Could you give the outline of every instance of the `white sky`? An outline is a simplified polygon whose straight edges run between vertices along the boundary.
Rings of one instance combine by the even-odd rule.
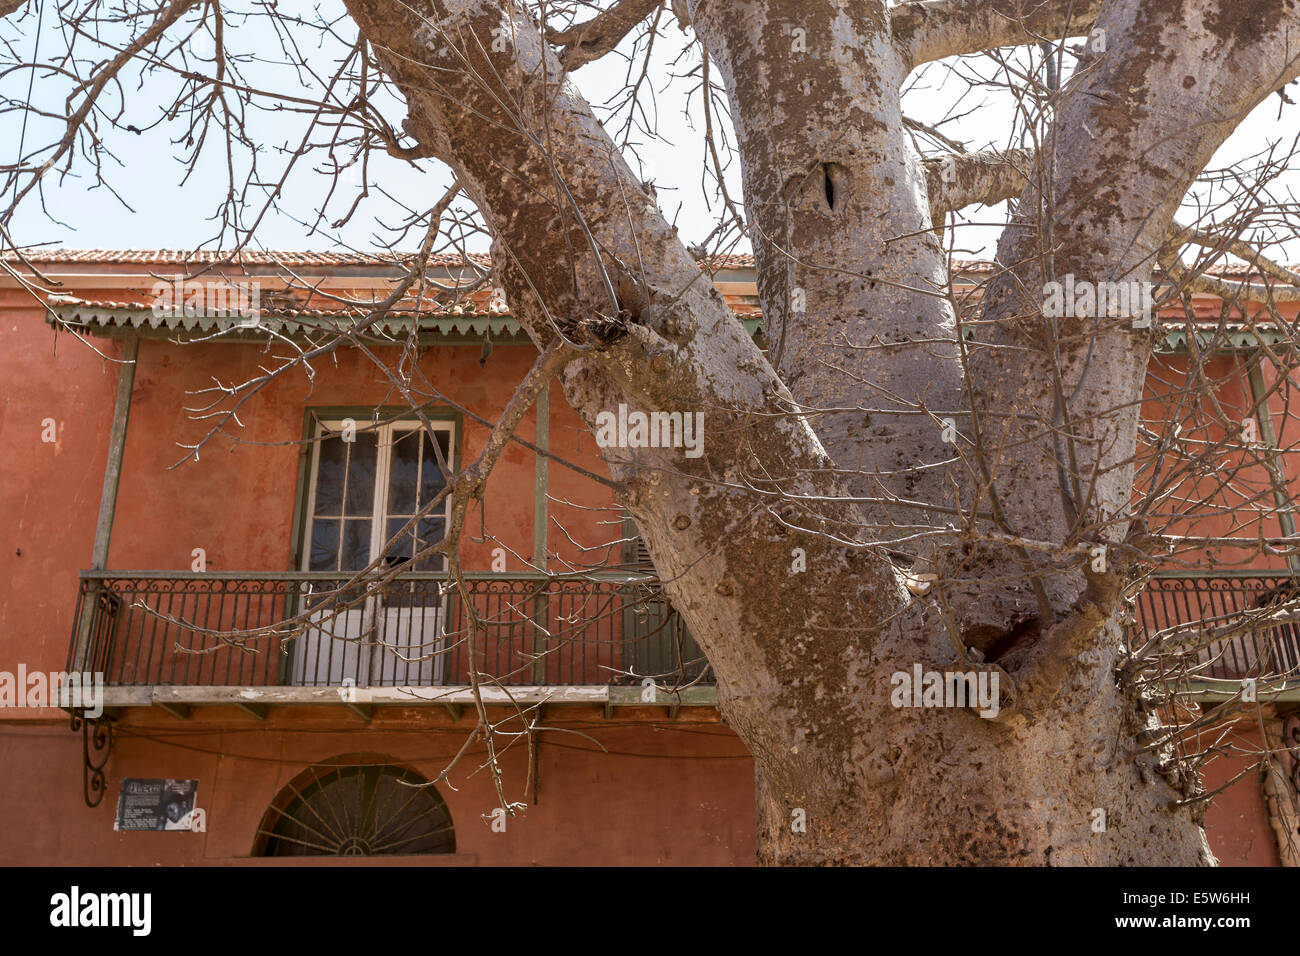
[[[121,121],[145,130],[139,135],[98,125],[113,156],[104,158],[105,176],[130,209],[95,182],[83,157],[65,179],[51,171],[42,185],[48,216],[31,196],[12,227],[20,244],[51,243],[74,247],[137,248],[210,246],[216,228],[211,218],[227,189],[224,152],[209,148],[196,173],[183,185],[182,148],[172,141],[185,130],[181,122],[157,123],[165,100],[175,91],[175,75],[152,74],[139,89],[135,82],[125,84],[126,111]],[[658,126],[659,139],[638,138],[647,177],[655,180],[662,209],[688,243],[701,240],[716,224],[717,204],[711,190],[700,188],[705,156],[698,95],[687,105],[685,82],[671,80],[698,61],[693,54],[672,66],[685,41],[673,18],[665,14],[651,72],[652,93],[641,101]],[[344,228],[308,230],[329,180],[310,168],[322,166],[324,154],[315,154],[291,176],[278,208],[262,222],[254,246],[285,249],[373,249],[384,225],[401,221],[401,205],[379,195],[367,201]],[[932,124],[958,113],[942,129],[972,149],[1020,145],[1009,138],[1013,111],[1005,91],[968,85],[944,69],[930,66],[904,98],[909,116]],[[243,0],[227,14],[227,43],[240,52],[259,55],[247,71],[259,83],[300,97],[318,95],[321,85],[271,62],[280,47],[263,17],[241,23],[236,11],[252,1]],[[1283,155],[1300,132],[1300,107],[1287,107],[1279,121],[1276,95],[1253,113],[1223,148],[1211,166],[1223,167],[1277,143]],[[446,170],[425,160],[419,170],[385,156],[373,161],[368,179],[410,207],[428,208],[450,181]],[[274,111],[274,101],[263,98],[249,123],[262,150],[262,179],[276,181],[306,127],[301,114]],[[1005,212],[1000,208],[967,210],[967,218],[978,223],[958,231],[959,256],[990,257]],[[614,55],[577,71],[574,82],[598,106],[625,83],[626,62]],[[59,121],[28,119],[25,132],[19,114],[0,114],[0,148],[16,157],[20,138],[29,150],[61,130]],[[4,59],[29,58],[37,39],[34,16],[0,22],[0,38],[12,44]],[[33,99],[56,115],[62,112],[68,85],[59,78],[35,77]],[[277,9],[309,18],[341,16],[342,6],[283,0]],[[52,15],[54,0],[42,0],[48,8],[39,40],[44,59],[65,42]],[[20,69],[0,77],[0,96],[23,100],[33,71]],[[317,74],[326,75],[336,67],[337,49],[320,48],[313,42],[307,62]],[[331,206],[329,219],[337,218],[361,188],[355,177]],[[964,72],[997,78],[997,66],[985,57],[964,62]],[[1289,201],[1297,174],[1289,171],[1272,187],[1275,200]],[[1300,259],[1300,241],[1291,238],[1276,254],[1291,261]],[[741,197],[738,162],[727,173],[732,196]],[[398,103],[385,113],[394,125],[403,117]],[[120,100],[114,91],[103,103],[114,112]],[[399,247],[410,250],[417,240],[414,233]],[[470,248],[486,249],[486,240],[480,238]],[[265,197],[265,187],[250,195]],[[203,53],[203,39],[193,43]]]

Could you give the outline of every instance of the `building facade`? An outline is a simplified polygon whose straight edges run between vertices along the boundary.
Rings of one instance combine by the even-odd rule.
[[[432,301],[403,296],[391,311],[375,314],[402,272],[388,259],[358,255],[258,253],[239,258],[103,250],[38,254],[0,281],[0,328],[5,336],[0,501],[11,533],[0,560],[8,591],[0,604],[0,669],[18,692],[1,701],[0,863],[263,865],[306,863],[745,865],[754,859],[753,761],[719,717],[709,666],[659,589],[633,526],[617,506],[597,444],[554,385],[526,415],[465,522],[462,589],[451,587],[444,557],[429,550],[446,525],[448,477],[477,457],[537,353],[489,288],[478,284],[486,261],[439,257],[430,262],[430,288],[471,290]],[[1294,863],[1296,767],[1287,746],[1300,740],[1288,690],[1233,726],[1202,774],[1210,791],[1241,775],[1206,811],[1211,846],[1224,864]],[[1285,447],[1286,400],[1259,355],[1262,333],[1253,329],[1204,356],[1174,334],[1154,359],[1142,418],[1212,432],[1169,388],[1195,361],[1215,375],[1218,401],[1257,421],[1255,440]],[[1137,599],[1136,639],[1177,621],[1230,616],[1290,591],[1295,572],[1281,552],[1237,561],[1221,549],[1199,566],[1165,568]],[[1196,683],[1188,720],[1231,697],[1253,667],[1296,668],[1294,633],[1275,626],[1233,637]],[[762,336],[751,261],[732,256],[709,263],[713,280],[754,334]],[[102,714],[87,714],[87,699],[34,691],[33,675],[102,674]],[[157,781],[160,829],[132,829],[119,812],[126,782]],[[1289,499],[1268,501],[1269,535],[1292,535]],[[499,782],[476,727],[483,717],[497,727]],[[341,325],[360,330],[344,347],[326,347]],[[1264,733],[1277,757],[1252,770]],[[488,674],[478,712],[471,673]],[[1197,314],[1210,323],[1218,305],[1201,296]],[[28,286],[57,284],[57,294],[34,296]],[[1226,506],[1214,534],[1236,526]],[[1144,476],[1149,492],[1163,491],[1158,474]]]

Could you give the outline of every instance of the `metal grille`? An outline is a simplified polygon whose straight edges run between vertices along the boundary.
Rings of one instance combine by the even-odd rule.
[[[282,791],[265,816],[259,830],[254,856],[365,856],[442,854],[455,852],[454,828],[446,804],[435,788],[415,772],[391,764],[351,763],[344,760],[310,768]]]
[[[1162,574],[1154,577],[1137,597],[1137,614],[1131,637],[1134,646],[1144,644],[1159,632],[1183,624],[1199,623],[1205,631],[1240,624],[1248,626],[1245,633],[1212,644],[1199,654],[1201,677],[1235,680],[1245,677],[1276,679],[1300,676],[1300,630],[1295,623],[1272,623],[1261,619],[1290,602],[1300,603],[1300,578],[1288,572],[1225,571],[1212,574],[1184,575]],[[1261,618],[1260,625],[1250,625],[1252,618]]]
[[[412,573],[345,589],[337,574],[318,572],[275,573],[83,572],[69,658],[69,669],[101,671],[111,686],[195,685],[216,686],[337,686],[349,680],[358,686],[462,686],[469,683],[471,609],[478,622],[475,665],[504,685],[578,685],[633,684],[648,675],[679,681],[712,680],[708,666],[653,576],[641,574],[568,577],[549,575],[466,575],[470,605],[452,590],[445,572]]]

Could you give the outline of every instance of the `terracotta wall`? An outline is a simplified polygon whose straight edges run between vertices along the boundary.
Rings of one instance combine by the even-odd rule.
[[[199,452],[199,459],[174,466],[187,455],[176,443],[193,444],[208,434],[210,423],[193,421],[184,408],[203,403],[192,394],[217,380],[228,382],[252,379],[266,360],[260,349],[220,344],[183,345],[147,340],[141,345],[110,566],[119,569],[189,569],[193,548],[205,548],[209,570],[278,570],[289,569],[304,411],[309,407],[402,405],[373,363],[353,349],[317,363],[313,382],[296,370],[267,388],[239,411],[244,429],[233,429],[240,440],[220,434]],[[535,453],[513,443],[498,461],[485,495],[482,522],[476,507],[470,516],[461,554],[466,570],[489,570],[493,546],[506,548],[508,570],[523,570],[532,555]],[[485,420],[495,422],[535,355],[529,347],[498,346],[482,368],[477,346],[433,346],[424,351],[419,365],[437,390]],[[556,452],[597,473],[604,471],[592,443],[562,441],[575,432],[576,417],[556,388],[551,431],[563,442]],[[552,494],[580,505],[610,504],[609,491],[600,485],[555,463],[551,464]],[[594,513],[561,505],[553,509],[579,542],[589,547],[619,538],[618,527]],[[490,430],[464,414],[456,454],[462,464],[479,457]],[[551,543],[569,558],[576,558],[576,546],[557,533]],[[531,441],[535,436],[535,419],[531,413],[518,430],[519,437]],[[392,358],[396,350],[378,350],[380,360]]]
[[[199,719],[131,721],[118,736],[111,759],[108,795],[99,807],[89,810],[82,801],[81,738],[58,724],[7,725],[0,728],[0,821],[0,865],[215,864],[249,861],[259,826],[276,794],[310,764],[347,753],[379,753],[432,779],[460,748],[472,724],[451,727],[450,718],[425,709],[384,711],[369,728],[321,708],[318,714],[271,715],[265,723],[234,711],[211,711]],[[752,762],[740,742],[708,713],[657,726],[650,712],[607,720],[596,710],[556,718],[555,724],[597,739],[609,752],[599,754],[588,737],[556,732],[541,735],[537,797],[525,790],[526,752],[518,747],[503,758],[508,799],[526,803],[520,815],[506,821],[505,833],[495,832],[485,817],[498,804],[479,749],[471,751],[439,791],[447,803],[455,830],[457,855],[442,862],[458,864],[649,865],[731,865],[751,862],[754,855]],[[198,805],[207,811],[207,832],[113,832],[114,807],[122,777],[198,779]]]
[[[56,336],[26,295],[0,288],[0,475],[0,506],[5,532],[0,552],[0,581],[4,581],[4,599],[0,601],[0,669],[13,672],[20,661],[32,669],[61,670],[65,667],[80,569],[89,566],[102,488],[108,440],[119,367],[67,335]],[[95,346],[111,359],[121,354],[117,343],[96,340]],[[42,442],[45,419],[54,419],[56,442]],[[20,709],[4,716],[9,720],[41,716]]]
[[[1224,747],[1225,753],[1208,761],[1202,774],[1202,783],[1207,792],[1213,792],[1241,775],[1236,781],[1214,797],[1205,814],[1205,825],[1210,847],[1223,866],[1279,866],[1279,857],[1274,835],[1268,823],[1262,776],[1259,771],[1249,769],[1255,762],[1261,746],[1258,730],[1246,725],[1239,725],[1219,745]],[[1208,746],[1216,741],[1208,737],[1204,742]]]

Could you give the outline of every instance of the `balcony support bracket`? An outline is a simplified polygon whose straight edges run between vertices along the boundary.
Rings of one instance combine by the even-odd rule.
[[[364,722],[369,723],[373,716],[373,707],[371,704],[352,702],[345,702],[348,709],[360,716]]]
[[[240,702],[236,702],[236,706],[241,710],[260,720],[266,720],[267,709],[265,705],[252,704]]]
[[[106,779],[105,768],[111,754],[113,740],[112,721],[106,717],[86,718],[84,714],[74,712],[71,716],[71,729],[75,732],[81,730],[83,745],[83,797],[87,807],[93,808],[99,805],[106,791]]]
[[[183,720],[188,719],[191,711],[189,705],[171,701],[155,700],[154,703],[168,713],[177,718]]]

